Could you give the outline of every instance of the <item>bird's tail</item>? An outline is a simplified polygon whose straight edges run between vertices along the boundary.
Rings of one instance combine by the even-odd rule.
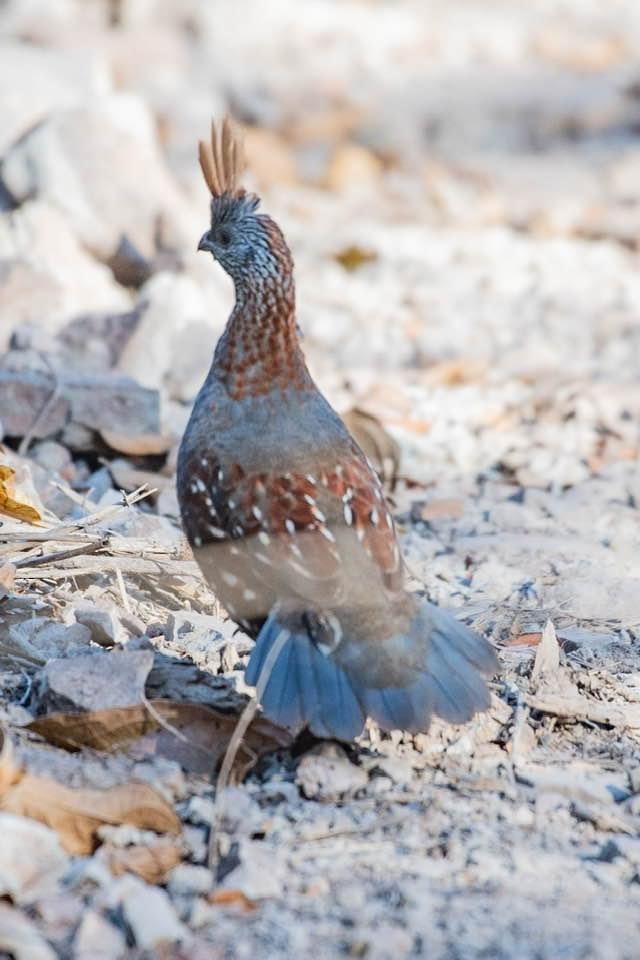
[[[348,741],[359,735],[364,725],[365,713],[346,674],[336,662],[313,642],[299,617],[288,617],[272,612],[260,631],[245,674],[246,683],[255,686],[261,685],[263,669],[268,675],[259,699],[265,714],[276,724],[296,731],[307,725],[316,736]],[[268,664],[269,654],[278,642],[282,647],[272,666]]]
[[[390,687],[379,689],[369,687],[357,688],[360,700],[367,715],[373,718],[384,730],[401,729],[416,732],[425,732],[433,715],[455,724],[466,722],[476,713],[487,709],[490,703],[490,694],[485,678],[497,672],[498,662],[494,650],[487,641],[455,619],[452,614],[425,601],[410,629],[416,643],[423,643],[426,637],[424,669],[416,672],[414,681],[405,687]]]
[[[264,667],[268,675],[261,684],[260,701],[265,714],[276,724],[297,730],[306,725],[317,736],[349,741],[361,733],[366,716],[371,716],[383,730],[399,729],[414,732],[426,732],[433,714],[453,723],[462,723],[489,706],[490,696],[484,676],[496,673],[498,663],[493,648],[482,638],[457,621],[451,614],[429,603],[423,603],[412,625],[408,646],[418,645],[424,652],[422,669],[416,669],[411,683],[404,686],[374,687],[338,664],[331,653],[325,653],[310,637],[301,618],[272,613],[261,629],[246,672],[246,683],[258,686]],[[269,654],[277,642],[281,645],[273,663],[268,663]]]

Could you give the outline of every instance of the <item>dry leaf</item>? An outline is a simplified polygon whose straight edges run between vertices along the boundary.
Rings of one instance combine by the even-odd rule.
[[[135,874],[148,883],[155,884],[164,883],[170,870],[182,860],[182,851],[179,845],[171,841],[160,840],[156,843],[148,845],[133,845],[122,848],[116,847],[102,847],[102,853],[111,872],[115,877],[129,872]]]
[[[0,809],[38,820],[56,831],[64,848],[70,853],[78,855],[91,853],[96,845],[96,831],[103,824],[125,824],[162,833],[178,834],[181,828],[180,820],[165,800],[148,784],[131,782],[104,790],[78,789],[68,788],[51,779],[26,773],[0,800]]]
[[[210,903],[221,906],[230,906],[239,907],[242,912],[252,912],[257,909],[257,905],[255,901],[246,896],[243,891],[236,889],[218,889],[209,894],[207,898]]]
[[[507,646],[538,646],[542,638],[542,632],[526,632],[510,637],[505,644]]]
[[[347,271],[353,271],[365,264],[377,260],[378,256],[375,251],[363,248],[357,245],[353,244],[342,249],[334,255],[334,259]]]
[[[25,497],[19,490],[16,481],[16,471],[5,464],[0,464],[0,512],[26,523],[37,523],[42,520],[42,516],[38,509],[25,501]]]
[[[429,367],[424,373],[421,379],[424,384],[430,386],[454,386],[480,380],[486,371],[486,364],[475,360],[462,357],[457,359],[438,362]]]
[[[31,722],[27,727],[57,746],[72,750],[88,747],[109,752],[135,743],[135,749],[177,761],[186,770],[197,773],[210,773],[222,758],[237,723],[237,716],[202,705],[158,699],[143,704],[83,713],[54,713]],[[234,769],[238,777],[242,779],[263,753],[290,745],[292,738],[288,732],[259,717],[250,726]]]
[[[32,774],[19,768],[15,762],[10,742],[5,735],[0,756],[0,809],[44,823],[56,831],[64,848],[71,854],[90,854],[96,846],[96,831],[103,824],[126,824],[163,833],[178,834],[181,829],[181,822],[170,805],[151,787],[143,783],[131,782],[105,790],[71,789],[49,778]]]
[[[392,490],[396,482],[400,461],[400,449],[398,444],[395,440],[386,430],[378,418],[372,414],[355,406],[343,415],[343,420],[363,451],[372,463],[383,482]]]
[[[157,723],[141,703],[126,707],[116,707],[83,713],[57,712],[42,716],[28,724],[27,728],[40,735],[50,743],[68,750],[78,750],[85,747],[108,752],[118,749],[136,740],[157,728]]]

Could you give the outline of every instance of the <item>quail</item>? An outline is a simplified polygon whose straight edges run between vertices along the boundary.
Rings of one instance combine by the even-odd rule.
[[[261,708],[272,721],[295,730],[307,726],[314,735],[348,741],[359,735],[368,716],[386,730],[426,731],[433,715],[461,724],[489,705],[487,678],[498,666],[492,646],[445,611],[406,589],[404,566],[394,522],[378,476],[342,421],[315,384],[305,362],[297,327],[292,256],[278,223],[259,210],[259,198],[242,187],[243,151],[228,117],[199,146],[200,165],[211,196],[210,223],[197,248],[210,254],[232,278],[236,301],[214,353],[210,370],[195,402],[178,456],[177,489],[184,529],[203,574],[231,618],[256,641],[246,671],[246,683],[255,686],[269,657],[269,673],[261,688]]]

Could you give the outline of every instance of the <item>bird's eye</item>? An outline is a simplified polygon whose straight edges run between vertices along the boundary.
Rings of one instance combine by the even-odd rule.
[[[221,228],[217,233],[217,239],[221,246],[228,246],[231,241],[231,235],[229,231],[225,228]]]

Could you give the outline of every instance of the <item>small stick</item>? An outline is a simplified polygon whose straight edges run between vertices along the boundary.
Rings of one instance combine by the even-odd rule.
[[[44,360],[54,380],[53,386],[50,393],[40,409],[36,414],[22,440],[18,448],[18,454],[25,457],[34,438],[35,431],[45,418],[61,394],[61,387],[59,378],[57,373],[46,354],[39,352],[39,356]]]
[[[143,693],[142,701],[143,705],[158,725],[174,736],[179,740],[190,745],[190,739],[161,716],[148,698]]]
[[[257,684],[255,697],[249,701],[239,718],[228,745],[220,770],[216,784],[216,794],[210,831],[208,861],[209,867],[216,875],[218,860],[217,837],[222,810],[221,798],[228,784],[232,768],[243,739],[256,713],[274,666],[285,643],[289,639],[290,633],[287,629],[283,629],[278,635],[266,658],[259,675]]]
[[[123,606],[127,613],[131,614],[131,606],[129,597],[126,588],[122,572],[120,568],[115,564],[115,574]]]
[[[81,555],[96,553],[105,546],[105,541],[97,541],[93,542],[88,542],[76,547],[70,548],[66,550],[21,558],[17,558],[14,562],[15,568],[22,568],[41,565],[68,559]]]
[[[50,579],[55,580],[69,577],[88,576],[107,573],[117,567],[123,573],[142,576],[156,576],[161,575],[201,579],[201,572],[195,561],[163,560],[164,559],[147,560],[136,557],[113,557],[97,555],[92,557],[88,556],[84,561],[76,565],[72,562],[67,566],[38,567],[34,569],[26,568],[19,573],[19,580]]]

